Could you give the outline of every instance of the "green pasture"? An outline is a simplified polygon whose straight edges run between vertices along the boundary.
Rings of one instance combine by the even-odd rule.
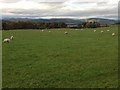
[[[100,28],[84,29],[83,30],[79,29],[78,30],[72,29],[50,29],[42,31],[40,30],[14,30],[2,31],[2,35],[3,39],[12,35],[14,36],[14,40],[13,40],[9,43],[3,43],[2,46],[2,66],[3,72],[2,70],[3,79],[2,77],[3,83],[2,82],[3,88],[113,88],[118,87],[118,30],[116,25],[112,25],[114,26]],[[117,35],[113,37],[112,35],[113,32]],[[64,32],[68,32],[68,34],[64,34]],[[108,28],[111,31],[107,32]],[[105,32],[101,33],[101,31],[102,30]],[[96,30],[96,32],[93,31]]]

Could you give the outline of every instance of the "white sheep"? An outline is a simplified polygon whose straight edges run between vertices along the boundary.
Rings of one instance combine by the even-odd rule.
[[[13,40],[14,37],[12,35],[10,38],[6,38],[2,41],[5,43],[9,43],[12,39]]]
[[[103,33],[103,31],[100,32]]]
[[[44,31],[43,29],[42,32]]]
[[[6,38],[2,41],[5,43],[9,43],[11,39],[7,38]]]
[[[68,32],[65,32],[65,34],[68,34]]]
[[[96,32],[96,30],[93,31]]]
[[[51,32],[50,30],[49,32]]]
[[[109,31],[111,30],[106,30]]]
[[[115,36],[115,33],[112,33],[112,36]]]

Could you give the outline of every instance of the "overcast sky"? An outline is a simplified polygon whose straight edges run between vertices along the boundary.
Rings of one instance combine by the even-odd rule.
[[[118,15],[118,1],[120,0],[0,0],[0,7],[2,10],[2,17],[15,18],[73,18],[77,19],[86,18],[104,18],[117,19]]]

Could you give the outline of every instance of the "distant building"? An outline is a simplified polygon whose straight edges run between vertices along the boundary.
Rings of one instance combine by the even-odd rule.
[[[109,27],[109,25],[107,24],[102,24],[99,26],[104,27]]]
[[[70,23],[66,23],[67,27],[70,28],[77,28],[78,26],[78,24]]]

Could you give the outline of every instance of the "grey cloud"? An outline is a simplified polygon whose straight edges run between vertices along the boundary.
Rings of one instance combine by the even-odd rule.
[[[92,16],[90,17],[96,16],[100,16],[98,17],[103,16],[107,16],[105,17],[109,16],[112,17],[113,13],[115,16],[117,14],[117,10],[116,9],[117,7],[111,9],[109,9],[105,10],[107,9],[101,10],[96,9],[92,10],[78,11],[71,10],[70,12],[70,10],[68,11],[63,10],[65,11],[58,10],[60,11],[53,10],[55,9],[43,10],[34,9],[30,10],[22,9],[12,10],[8,12],[11,13],[14,15],[24,17],[88,17]]]
[[[48,9],[43,10],[43,9],[18,9],[16,8],[16,9],[4,9],[2,10],[4,14],[4,12],[9,12],[9,13],[17,14],[17,15],[24,14],[27,15],[30,14],[30,15],[35,15],[36,14],[36,15],[39,15],[40,14],[40,15],[51,15],[51,14],[55,14],[56,15],[58,13],[59,14],[58,12],[60,11],[60,9],[64,7],[63,3],[60,3],[60,2],[54,2],[54,3],[48,2],[48,3],[42,3],[43,4],[47,5],[51,7]],[[62,12],[64,12],[63,10]],[[41,3],[40,3],[41,4]]]
[[[39,3],[44,2],[61,2],[70,1],[68,0],[34,0],[36,2],[41,2]],[[31,1],[33,0],[31,0],[29,0]]]
[[[117,8],[118,10],[117,6],[110,9],[109,8],[101,9],[96,8],[89,10],[85,10],[83,11],[79,10],[75,11],[73,7],[73,10],[62,9],[64,8],[62,7],[66,7],[66,6],[65,2],[38,2],[41,3],[46,4],[50,6],[50,8],[46,10],[36,9],[10,9],[10,10],[5,9],[1,10],[3,11],[3,17],[25,17],[29,18],[30,16],[30,18],[45,17],[73,17],[77,18],[84,17],[101,17],[110,18],[114,17],[114,19],[117,15]],[[96,2],[97,6],[107,5],[106,4],[108,3],[106,2]],[[94,2],[75,2],[72,4],[76,3],[81,4],[88,4],[88,5],[92,3],[96,3]],[[8,13],[12,13],[8,15],[6,13],[8,12]],[[34,0],[30,0],[28,1],[32,1]],[[66,0],[67,3],[68,0]],[[18,1],[20,0],[15,0]],[[36,0],[38,1],[40,0]]]
[[[42,3],[48,5],[52,8],[48,8],[51,10],[51,9],[55,9],[56,10],[61,8],[64,7],[64,2],[44,2],[46,3]]]
[[[99,2],[95,3],[99,6],[102,5],[106,5],[108,3],[106,2]]]
[[[48,16],[57,15],[57,12],[53,12],[55,11],[51,9],[52,10],[42,10],[34,9],[30,10],[22,9],[15,9],[17,10],[5,11],[14,15],[18,15],[19,17],[19,15],[28,16],[40,16],[38,17]]]
[[[111,9],[107,8],[109,9],[94,9],[90,10],[78,11],[72,11],[74,12],[70,11],[65,14],[67,15],[77,16],[80,15],[88,15],[86,16],[93,15],[106,15],[113,14],[117,14],[117,9],[116,11],[117,7]]]
[[[21,0],[1,0],[0,2],[7,3],[14,3],[19,1]]]

